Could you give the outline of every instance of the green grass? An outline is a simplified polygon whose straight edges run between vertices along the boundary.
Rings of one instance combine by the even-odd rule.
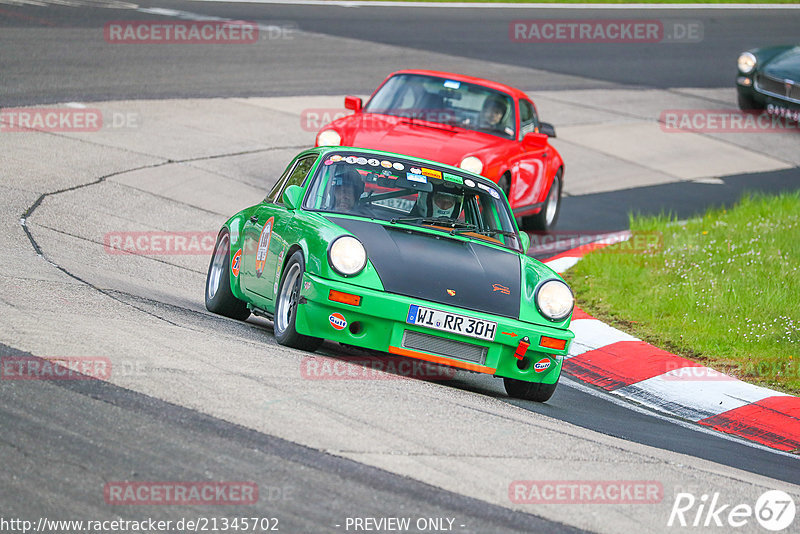
[[[680,223],[667,216],[630,218],[634,237],[661,235],[662,245],[652,246],[647,252],[629,253],[637,247],[615,245],[588,255],[565,275],[580,306],[592,315],[655,345],[746,381],[796,394],[800,392],[800,191],[777,196],[747,195],[732,210],[712,210],[703,216]]]

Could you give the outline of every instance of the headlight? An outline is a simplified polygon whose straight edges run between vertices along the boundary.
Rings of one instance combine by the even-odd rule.
[[[483,164],[481,160],[477,157],[473,156],[467,156],[459,163],[459,167],[463,169],[476,174],[480,174],[483,169]]]
[[[318,146],[339,146],[341,143],[341,135],[334,130],[328,129],[330,130],[325,130],[320,133],[317,138],[317,142]]]
[[[328,255],[331,266],[339,273],[344,276],[352,276],[358,274],[366,266],[367,258],[366,252],[361,242],[354,237],[346,235],[341,236],[334,240],[329,249]]]
[[[574,298],[570,289],[567,284],[559,280],[548,280],[539,285],[535,294],[535,298],[536,304],[540,312],[547,318],[553,321],[560,321],[566,318],[572,311],[574,304]]]
[[[751,73],[754,69],[756,65],[757,61],[756,57],[752,53],[748,52],[744,52],[739,56],[738,61],[738,68],[742,73],[747,74]]]

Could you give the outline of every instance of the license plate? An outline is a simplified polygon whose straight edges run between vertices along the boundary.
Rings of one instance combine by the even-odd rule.
[[[493,341],[497,330],[497,323],[467,316],[414,305],[410,305],[406,322],[413,325],[417,325],[488,341]]]

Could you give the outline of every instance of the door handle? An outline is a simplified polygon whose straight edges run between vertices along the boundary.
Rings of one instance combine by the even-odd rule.
[[[253,215],[255,216],[251,216],[250,219],[251,222],[256,223],[258,222],[259,218],[257,215]]]
[[[543,158],[547,158],[548,156],[548,152],[543,152],[545,153],[542,153],[541,157]]]

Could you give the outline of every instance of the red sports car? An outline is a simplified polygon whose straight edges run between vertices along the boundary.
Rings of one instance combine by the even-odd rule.
[[[478,78],[443,72],[419,70],[402,70],[389,75],[364,105],[359,97],[345,96],[345,107],[356,112],[332,122],[321,129],[316,138],[316,145],[338,145],[376,149],[411,155],[450,164],[484,176],[496,182],[504,190],[522,227],[537,230],[550,230],[556,223],[559,214],[564,175],[564,164],[560,155],[549,143],[548,137],[556,137],[553,125],[540,121],[534,104],[523,92],[502,84]]]

